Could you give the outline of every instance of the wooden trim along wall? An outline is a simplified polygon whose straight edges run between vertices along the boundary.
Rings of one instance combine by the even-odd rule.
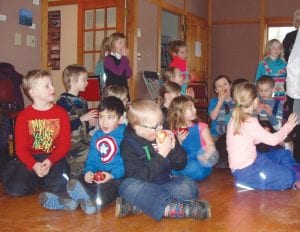
[[[47,69],[48,67],[48,1],[41,1],[41,63],[42,69]]]
[[[56,6],[69,5],[74,4],[78,4],[78,0],[56,0],[54,1],[48,1],[48,6],[51,7]]]
[[[212,54],[211,50],[212,44],[212,0],[208,0],[208,14],[207,18],[208,28],[208,49],[207,57],[208,63],[207,61],[208,75],[207,81],[208,83],[208,95],[209,97],[212,96],[212,88],[210,87],[212,83],[212,79],[211,77],[212,73],[212,69],[211,60]]]
[[[132,94],[133,100],[136,95],[137,90],[136,89],[137,87],[133,85],[133,83],[137,83],[138,76],[137,71],[137,45],[138,43],[136,34],[136,30],[138,26],[137,18],[138,6],[138,0],[131,0],[126,2],[127,5],[125,7],[127,13],[126,14],[126,31],[125,31],[127,39],[128,47],[131,48],[130,51],[130,60],[133,73],[132,77],[129,79],[129,83],[130,93]]]
[[[267,29],[265,21],[266,7],[266,0],[260,0],[260,19],[259,26],[260,30],[259,47],[259,60],[262,60],[263,58],[265,43],[266,39],[266,35]]]

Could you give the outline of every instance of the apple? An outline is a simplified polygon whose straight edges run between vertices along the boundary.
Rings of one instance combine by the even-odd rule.
[[[158,141],[159,143],[163,143],[167,135],[167,133],[165,131],[161,130],[162,131],[158,131],[156,136],[157,136]]]
[[[173,130],[173,133],[176,135],[180,134],[184,134],[188,132],[188,128],[186,127],[183,127]]]
[[[96,181],[103,181],[105,178],[105,173],[104,173],[100,171],[98,173],[97,171],[94,175],[93,179]]]

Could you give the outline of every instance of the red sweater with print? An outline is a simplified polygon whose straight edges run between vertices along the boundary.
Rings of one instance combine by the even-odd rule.
[[[53,165],[66,155],[71,145],[71,134],[69,117],[65,109],[57,105],[53,105],[53,107],[48,110],[42,111],[34,109],[32,106],[29,106],[18,114],[15,129],[15,135],[16,153],[21,162],[30,170],[31,170],[36,162],[35,155],[42,154],[50,154],[48,158],[52,163]]]

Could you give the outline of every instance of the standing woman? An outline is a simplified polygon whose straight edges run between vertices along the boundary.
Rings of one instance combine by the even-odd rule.
[[[300,56],[300,35],[298,32],[296,39],[293,49],[290,55],[289,60],[287,67],[287,94],[289,99],[291,99],[292,105],[291,103],[292,108],[291,108],[293,112],[295,112],[298,116],[299,118],[300,114],[300,64],[299,60]],[[298,124],[295,128],[294,130],[295,134],[293,139],[294,145],[293,151],[295,160],[299,163],[300,163],[300,125]]]

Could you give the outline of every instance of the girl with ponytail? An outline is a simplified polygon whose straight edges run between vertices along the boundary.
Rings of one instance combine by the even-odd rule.
[[[256,150],[256,144],[263,143],[274,146],[283,141],[291,130],[297,125],[298,121],[296,114],[291,114],[285,125],[277,133],[271,133],[264,129],[259,123],[257,118],[253,115],[257,107],[258,103],[256,88],[253,84],[246,82],[238,84],[234,89],[233,97],[236,104],[227,128],[227,145],[229,160],[229,166],[234,177],[237,186],[248,189],[282,190],[293,187],[300,188],[300,165],[296,163],[292,156],[292,152],[288,150],[284,149],[273,150],[265,153],[260,152]]]

